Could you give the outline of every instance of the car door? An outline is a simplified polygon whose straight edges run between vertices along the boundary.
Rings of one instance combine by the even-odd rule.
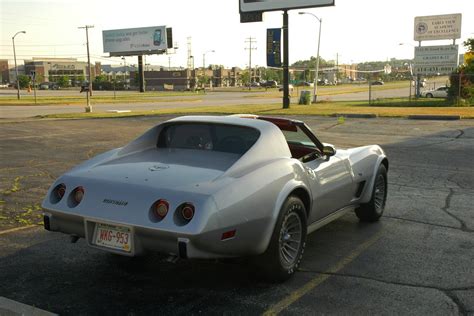
[[[338,154],[331,156],[326,156],[322,154],[323,145],[305,124],[295,126],[294,130],[283,130],[283,132],[292,152],[293,157],[302,160],[302,151],[306,151],[306,153],[316,152],[309,160],[303,159],[303,164],[308,176],[310,188],[312,195],[312,208],[308,220],[309,223],[316,221],[349,204],[352,198],[355,189],[349,162],[348,157]]]
[[[309,222],[313,222],[322,218],[348,205],[349,205],[355,191],[352,175],[349,162],[347,158],[340,157],[337,155],[329,157],[323,156],[316,159],[309,161],[304,164],[308,172],[312,173],[312,179],[311,188],[313,199],[313,210],[309,217]]]

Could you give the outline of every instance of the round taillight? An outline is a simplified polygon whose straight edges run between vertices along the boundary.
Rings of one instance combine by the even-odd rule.
[[[193,218],[194,214],[194,206],[191,204],[186,203],[183,207],[182,206],[181,213],[182,217],[187,221],[189,221]]]
[[[50,201],[53,203],[57,203],[62,200],[66,192],[66,186],[64,183],[60,183],[62,184],[59,184],[54,188],[50,197]]]
[[[79,204],[82,200],[84,196],[84,189],[81,185],[80,187],[75,188],[73,194],[73,198],[75,203]]]
[[[169,203],[165,200],[164,200],[161,199],[156,202],[155,203],[153,210],[156,217],[161,220],[162,219],[167,215],[169,208]]]
[[[66,186],[64,184],[60,184],[57,188],[56,190],[56,194],[59,200],[60,200],[64,197],[66,190]]]

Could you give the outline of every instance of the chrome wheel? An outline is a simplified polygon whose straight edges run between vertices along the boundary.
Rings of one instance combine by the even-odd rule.
[[[285,218],[282,224],[280,232],[279,245],[280,259],[281,263],[285,266],[289,266],[294,264],[297,260],[299,255],[302,244],[302,222],[300,216],[294,212],[290,212]]]
[[[377,213],[381,213],[383,210],[385,205],[386,195],[386,187],[384,175],[379,174],[376,180],[374,191],[374,200],[375,208]]]

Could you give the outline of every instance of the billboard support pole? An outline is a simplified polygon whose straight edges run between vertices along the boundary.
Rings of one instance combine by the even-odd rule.
[[[139,91],[143,93],[144,91],[145,93],[145,83],[144,72],[143,61],[143,57],[144,56],[140,55],[138,57],[138,67],[139,85]]]
[[[420,98],[421,94],[421,76],[418,70],[417,74],[416,87],[416,97],[417,99]],[[419,41],[419,45],[417,46],[421,47],[421,41]]]
[[[283,108],[286,109],[290,107],[289,86],[289,31],[288,29],[289,25],[288,10],[284,10],[283,19]]]

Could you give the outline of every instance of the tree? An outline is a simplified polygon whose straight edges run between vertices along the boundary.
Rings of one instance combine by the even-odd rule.
[[[70,80],[68,76],[64,75],[62,76],[60,76],[57,81],[58,85],[62,88],[68,87],[70,83]]]
[[[86,80],[84,75],[80,75],[77,77],[77,81],[80,81],[78,82],[82,83]]]
[[[36,84],[42,83],[44,80],[44,76],[39,74],[36,74],[35,79]]]
[[[242,82],[243,85],[245,86],[250,84],[250,75],[248,70],[246,70],[241,73],[241,78],[240,78]]]
[[[283,81],[282,80],[283,74],[282,76],[282,71],[278,69],[275,69],[267,68],[262,76],[263,79],[267,81],[271,80],[279,82]]]
[[[203,76],[199,76],[198,83],[201,85],[199,86],[204,86],[208,84],[209,84],[210,80],[210,77],[206,75],[201,75]]]
[[[466,63],[459,66],[457,70],[451,74],[450,79],[450,87],[448,91],[448,94],[452,99],[459,98],[466,100],[468,105],[474,104],[474,59],[468,59]],[[462,44],[469,50],[465,53],[470,55],[474,54],[474,38],[469,38]]]
[[[463,42],[463,45],[467,48],[469,52],[474,52],[474,38],[471,38],[467,39],[467,40]]]
[[[26,88],[30,85],[30,81],[31,81],[30,77],[26,75],[19,75],[18,78],[19,84],[21,89],[22,88]]]

